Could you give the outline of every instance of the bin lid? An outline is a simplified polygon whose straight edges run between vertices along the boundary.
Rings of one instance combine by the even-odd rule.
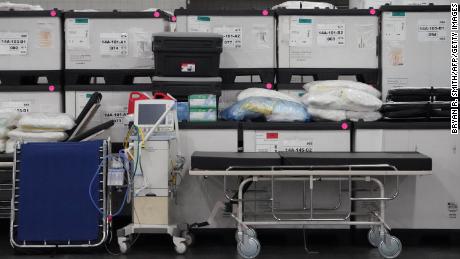
[[[195,32],[160,32],[162,33],[157,33],[153,34],[153,37],[164,37],[183,38],[218,38],[222,39],[223,37],[222,35],[215,33]]]

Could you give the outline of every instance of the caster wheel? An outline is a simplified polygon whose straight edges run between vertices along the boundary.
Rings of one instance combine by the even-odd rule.
[[[181,254],[181,255],[186,253],[187,251],[187,244],[184,242],[182,242],[177,245],[175,245],[175,250],[177,254]]]
[[[399,256],[402,250],[402,245],[399,239],[393,236],[386,236],[382,241],[380,244],[378,248],[379,252],[384,258],[391,259],[395,258]]]
[[[252,237],[248,237],[243,239],[239,241],[237,246],[237,250],[240,256],[246,259],[251,259],[257,257],[261,249],[260,243],[259,242],[256,238]]]
[[[236,241],[238,242],[242,239],[243,235],[250,237],[257,238],[257,234],[255,230],[251,228],[248,228],[248,229],[241,231],[236,230],[235,237]]]
[[[194,234],[188,231],[184,231],[181,233],[181,237],[185,238],[186,239],[185,242],[187,246],[191,246],[194,242],[195,239]]]
[[[118,243],[120,251],[122,254],[126,254],[129,250],[130,249],[130,245],[128,239],[126,238],[118,238]]]
[[[380,227],[372,227],[369,231],[367,236],[368,238],[369,243],[374,247],[378,248],[383,239],[382,240],[382,236],[380,234]],[[384,231],[385,236],[388,232],[385,228]]]

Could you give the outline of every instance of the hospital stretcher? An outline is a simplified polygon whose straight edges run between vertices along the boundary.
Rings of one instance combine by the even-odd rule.
[[[224,176],[224,192],[227,199],[237,204],[236,214],[231,214],[237,223],[238,229],[236,233],[237,249],[240,255],[245,258],[254,258],[259,254],[261,247],[253,226],[296,225],[365,225],[372,226],[368,233],[369,242],[378,249],[381,255],[386,258],[397,258],[401,252],[402,246],[400,240],[389,234],[390,228],[385,220],[385,213],[386,203],[396,198],[399,193],[399,176],[419,176],[432,174],[432,165],[431,158],[417,152],[360,152],[356,153],[342,152],[325,152],[303,153],[286,152],[272,153],[201,152],[194,152],[191,159],[191,166],[190,175],[199,176]],[[313,191],[318,182],[338,182],[340,187],[345,182],[349,205],[345,214],[325,214],[317,213],[322,209],[314,207],[313,198]],[[281,182],[300,182],[309,188],[310,196],[310,205],[298,218],[288,217],[277,206],[278,201],[275,186]],[[266,182],[270,185],[270,215],[269,220],[263,217],[249,218],[245,210],[245,204],[255,200],[244,197],[250,183]],[[369,202],[377,202],[377,209],[369,209],[368,220],[357,220],[353,216],[359,215],[357,211],[352,211],[351,203],[360,201]],[[378,196],[371,192],[366,196],[355,194],[352,183],[372,184],[377,187]],[[228,194],[227,177],[237,177],[246,179],[240,181],[236,194]],[[393,195],[385,195],[385,181],[381,181],[381,177],[395,177],[396,185]]]

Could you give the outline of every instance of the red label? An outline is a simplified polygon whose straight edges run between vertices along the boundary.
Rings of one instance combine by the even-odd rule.
[[[266,136],[267,139],[278,139],[278,133],[267,133]]]

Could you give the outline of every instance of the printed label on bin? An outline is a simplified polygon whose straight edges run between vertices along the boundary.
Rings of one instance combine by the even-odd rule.
[[[261,48],[269,48],[270,46],[270,41],[271,37],[269,33],[269,29],[266,25],[260,24],[254,24],[252,28],[252,37],[256,39],[255,40],[254,44],[251,44],[248,46],[256,49]]]
[[[195,72],[195,64],[191,63],[182,63],[181,66],[181,72],[188,73]]]
[[[404,41],[406,37],[406,27],[407,25],[405,17],[401,17],[395,16],[397,17],[390,17],[384,20],[383,25],[383,36],[384,40],[391,41]]]
[[[189,16],[188,19],[188,32],[211,32],[211,28],[210,17],[204,16]]]
[[[242,48],[243,43],[242,39],[243,35],[242,30],[242,26],[225,26],[221,27],[215,27],[212,32],[220,34],[223,36],[223,47],[228,48]]]
[[[311,48],[301,47],[291,47],[289,50],[289,61],[290,67],[306,66],[305,65],[307,64],[305,62],[309,61],[312,57],[312,50]]]
[[[128,108],[127,106],[118,105],[114,105],[114,106],[105,106],[102,115],[102,121],[114,120],[115,125],[113,126],[117,127],[121,127],[126,126],[126,128],[129,124],[125,123],[125,118],[127,114]]]
[[[341,47],[345,46],[345,24],[318,24],[316,33],[317,43],[319,46],[334,47]]]
[[[292,17],[290,21],[289,42],[289,46],[292,47],[304,47],[312,45],[313,39],[313,30],[312,19],[293,17]]]
[[[255,152],[281,152],[285,151],[292,152],[313,152],[313,141],[307,138],[291,137],[284,137],[281,132],[265,131],[256,131],[256,143]]]
[[[357,32],[359,32],[359,36],[357,38],[357,47],[360,49],[376,48],[376,44],[377,30],[376,25],[372,24],[359,24],[355,27]]]
[[[52,48],[54,44],[54,35],[53,31],[56,25],[54,23],[38,21],[37,24],[39,31],[38,30],[37,35],[38,41],[37,39],[36,46],[39,48]]]
[[[418,20],[418,41],[424,42],[437,41],[446,41],[447,39],[447,29],[448,27],[447,20],[431,19],[426,19],[422,20]]]
[[[100,36],[100,54],[103,56],[127,56],[128,54],[129,43],[128,40],[128,33],[101,33]]]
[[[25,113],[32,112],[32,101],[9,101],[5,102],[0,102],[0,108],[7,109],[14,109],[17,111],[21,113]]]
[[[9,56],[27,55],[28,51],[28,33],[26,32],[0,32],[0,55],[11,55]]]
[[[76,19],[68,19],[66,25],[66,33],[65,31],[67,49],[72,50],[90,50],[90,43],[89,36],[90,32],[89,19],[83,18],[78,18]]]

